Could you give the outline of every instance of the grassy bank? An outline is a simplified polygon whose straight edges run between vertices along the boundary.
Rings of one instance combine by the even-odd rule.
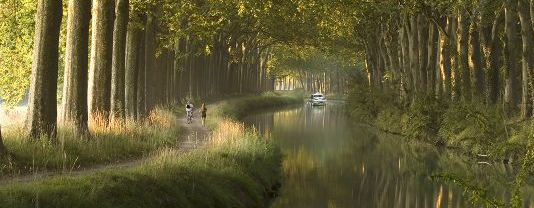
[[[497,161],[512,162],[519,164],[520,158],[524,156],[528,148],[532,135],[532,121],[520,121],[512,115],[508,115],[500,106],[490,106],[473,102],[439,100],[432,97],[419,96],[412,104],[396,103],[392,95],[380,93],[364,87],[356,87],[348,100],[349,114],[358,121],[368,123],[384,131],[402,135],[409,139],[427,142],[440,146],[457,149],[471,156],[486,155]]]
[[[254,96],[228,100],[219,107],[215,112],[215,114],[234,119],[239,119],[259,109],[271,108],[290,105],[299,104],[303,102],[302,95],[298,92],[268,92],[270,93],[265,93],[261,96]]]
[[[194,151],[189,154],[180,156],[172,149],[162,150],[141,166],[127,170],[109,171],[78,177],[64,177],[0,188],[0,207],[148,207],[264,207],[271,196],[280,178],[280,154],[275,146],[251,132],[243,129],[242,125],[230,122],[221,124],[216,133],[216,145]]]
[[[43,171],[62,171],[66,172],[99,164],[104,164],[130,160],[142,157],[160,148],[175,145],[181,130],[175,113],[159,107],[150,114],[145,122],[127,122],[111,127],[105,127],[94,122],[90,126],[90,135],[80,135],[72,128],[68,126],[62,126],[58,129],[57,144],[53,144],[47,139],[35,141],[28,138],[21,126],[15,126],[3,132],[4,142],[11,156],[3,159],[0,169],[1,178],[9,177]]]
[[[275,193],[281,179],[280,165],[281,155],[278,148],[266,138],[260,137],[256,132],[246,129],[242,124],[217,116],[208,116],[209,122],[217,122],[210,145],[182,155],[170,148],[159,150],[140,166],[123,170],[106,171],[75,177],[60,177],[32,182],[9,185],[0,188],[0,207],[266,207]],[[297,102],[290,97],[271,94],[258,97],[252,97],[241,99],[235,99],[221,104],[215,109],[209,109],[214,113],[234,118],[242,117],[245,113],[240,111],[251,111],[258,108]],[[257,104],[268,102],[274,105]],[[251,108],[243,106],[256,106]],[[272,102],[273,98],[278,102]]]

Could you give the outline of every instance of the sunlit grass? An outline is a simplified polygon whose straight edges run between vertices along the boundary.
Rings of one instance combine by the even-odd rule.
[[[178,148],[166,145],[165,141],[172,143],[172,138],[162,136],[162,131],[169,131],[179,125],[175,123],[176,119],[169,120],[172,116],[165,111],[154,111],[154,115],[148,116],[147,123],[139,124],[127,121],[111,129],[98,126],[90,130],[106,137],[93,134],[91,140],[75,140],[83,144],[106,145],[113,139],[118,143],[130,138],[144,138],[135,141],[143,141],[162,148],[146,153],[148,159],[143,161],[140,165],[126,169],[101,171],[96,173],[73,177],[63,176],[23,183],[17,183],[0,188],[0,206],[13,207],[183,207],[267,207],[280,186],[281,172],[281,154],[279,148],[272,143],[270,139],[259,135],[254,129],[248,129],[241,123],[229,118],[237,118],[236,114],[243,115],[256,109],[301,102],[300,99],[270,95],[268,101],[264,96],[255,98],[235,99],[229,102],[222,102],[209,109],[207,124],[213,131],[208,144],[185,154]],[[162,137],[158,139],[143,136],[148,132]],[[116,138],[115,134],[126,134],[130,137]],[[88,149],[99,149],[99,145]],[[241,106],[254,106],[245,108]]]
[[[169,111],[158,108],[150,113],[146,122],[138,122],[127,120],[118,122],[105,126],[102,118],[91,119],[89,127],[89,134],[81,134],[71,125],[61,125],[58,130],[56,144],[47,139],[33,140],[28,138],[22,126],[12,127],[3,132],[5,145],[10,153],[11,157],[2,162],[0,169],[3,177],[7,177],[49,170],[66,172],[99,164],[107,164],[139,158],[159,148],[175,145],[180,133],[180,126],[175,115]]]
[[[61,177],[33,182],[15,184],[0,188],[0,205],[8,207],[33,207],[37,206],[52,207],[205,207],[266,207],[279,186],[279,181],[281,177],[280,166],[281,156],[278,148],[267,139],[259,136],[253,129],[246,129],[243,124],[227,120],[223,120],[214,131],[210,144],[186,154],[180,154],[176,148],[163,148],[150,154],[150,157],[139,166],[123,170],[113,170],[75,177]]]

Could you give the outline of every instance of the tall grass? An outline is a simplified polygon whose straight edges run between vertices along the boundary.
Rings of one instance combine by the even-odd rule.
[[[11,185],[0,189],[0,207],[153,207],[267,207],[269,199],[275,192],[281,175],[280,170],[280,153],[274,145],[252,131],[244,129],[241,124],[226,121],[217,128],[217,136],[213,138],[214,145],[197,150],[185,155],[179,156],[175,149],[164,149],[155,154],[141,166],[124,170],[106,171],[79,177],[62,177],[29,183]]]
[[[271,199],[275,196],[281,180],[281,152],[268,138],[261,137],[254,129],[246,129],[244,125],[229,118],[238,118],[245,115],[244,110],[249,112],[261,107],[271,107],[288,103],[298,103],[302,99],[275,95],[265,95],[258,97],[251,97],[224,102],[211,110],[215,116],[208,116],[208,122],[212,123],[214,130],[208,145],[185,154],[181,153],[175,148],[163,148],[151,153],[149,159],[138,166],[126,169],[101,171],[96,173],[73,177],[64,176],[24,183],[12,184],[0,188],[0,207],[162,207],[267,207]],[[159,123],[158,119],[151,119],[153,123]]]
[[[109,126],[101,125],[101,120],[95,120],[91,122],[89,135],[80,134],[71,126],[59,126],[57,138],[57,143],[53,144],[49,139],[32,140],[25,136],[25,133],[21,127],[11,128],[4,133],[4,142],[11,156],[3,159],[0,169],[1,177],[8,177],[44,171],[59,171],[67,172],[99,164],[105,164],[129,160],[141,157],[160,148],[174,145],[180,133],[180,126],[177,122],[177,116],[170,111],[158,108],[150,113],[146,122],[121,121]]]

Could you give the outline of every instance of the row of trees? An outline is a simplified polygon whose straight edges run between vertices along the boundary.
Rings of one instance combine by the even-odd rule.
[[[350,79],[358,69],[362,69],[361,65],[355,64],[354,59],[336,56],[310,47],[298,48],[279,47],[274,49],[273,56],[273,68],[272,72],[276,79],[276,84],[275,88],[279,90],[285,90],[302,89],[308,92],[339,93],[347,92],[349,85],[348,83]]]
[[[533,29],[534,15],[531,11],[534,3],[528,0],[515,0],[495,1],[485,0],[451,1],[426,0],[424,1],[386,1],[374,2],[364,5],[368,8],[359,18],[366,20],[357,26],[370,32],[359,34],[365,54],[367,70],[370,77],[369,82],[377,88],[396,91],[401,99],[411,101],[421,94],[425,94],[451,100],[474,100],[496,105],[501,99],[508,109],[520,109],[522,119],[532,116],[532,78],[534,67],[534,42]],[[393,79],[385,80],[385,75],[389,75]],[[372,8],[390,8],[372,10]]]
[[[233,0],[176,1],[172,0],[68,0],[2,0],[0,4],[0,56],[1,84],[0,95],[11,104],[16,103],[27,90],[31,73],[30,99],[27,125],[32,137],[43,135],[53,137],[56,131],[57,99],[61,98],[62,106],[59,118],[66,123],[73,123],[79,131],[86,132],[89,119],[99,118],[105,123],[126,118],[139,120],[156,105],[189,97],[204,97],[224,93],[250,93],[273,89],[274,85],[273,77],[282,77],[288,74],[308,90],[332,90],[345,89],[351,75],[358,64],[331,64],[330,60],[311,55],[298,68],[282,63],[284,59],[290,62],[302,62],[302,56],[284,57],[276,56],[275,46],[287,45],[301,48],[322,48],[323,54],[338,54],[349,55],[351,62],[358,62],[360,56],[368,54],[369,72],[377,71],[385,74],[396,67],[373,67],[372,61],[383,60],[383,53],[361,53],[374,40],[371,31],[382,31],[373,26],[380,25],[383,29],[388,21],[374,22],[376,17],[393,20],[396,9],[377,9],[373,7],[389,8],[394,1],[319,1],[315,0],[295,1]],[[379,79],[391,77],[395,80],[402,76],[384,76],[373,73]],[[377,41],[385,46],[396,45],[392,41]],[[401,48],[383,47],[392,54]],[[393,25],[389,31],[396,31]]]
[[[274,89],[274,80],[269,72],[269,43],[260,37],[259,32],[251,27],[254,23],[250,16],[240,13],[234,2],[225,4],[215,1],[206,6],[203,2],[150,1],[122,0],[70,0],[66,3],[59,0],[37,0],[31,73],[30,95],[28,105],[27,127],[31,137],[36,138],[41,136],[54,137],[57,130],[57,106],[58,94],[62,98],[59,118],[65,123],[73,124],[79,132],[87,132],[89,120],[101,121],[105,125],[126,119],[139,120],[157,105],[177,101],[188,98],[204,98],[223,93],[255,93]],[[64,67],[60,65],[62,30],[65,30]],[[63,82],[62,92],[58,93],[58,80]],[[3,10],[16,2],[0,4]],[[62,22],[64,11],[66,10],[67,20]],[[3,84],[3,92],[7,91]]]

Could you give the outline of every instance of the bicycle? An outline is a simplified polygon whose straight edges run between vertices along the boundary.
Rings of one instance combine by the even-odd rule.
[[[187,114],[187,123],[190,124],[192,123],[193,112],[192,111],[188,111]]]

